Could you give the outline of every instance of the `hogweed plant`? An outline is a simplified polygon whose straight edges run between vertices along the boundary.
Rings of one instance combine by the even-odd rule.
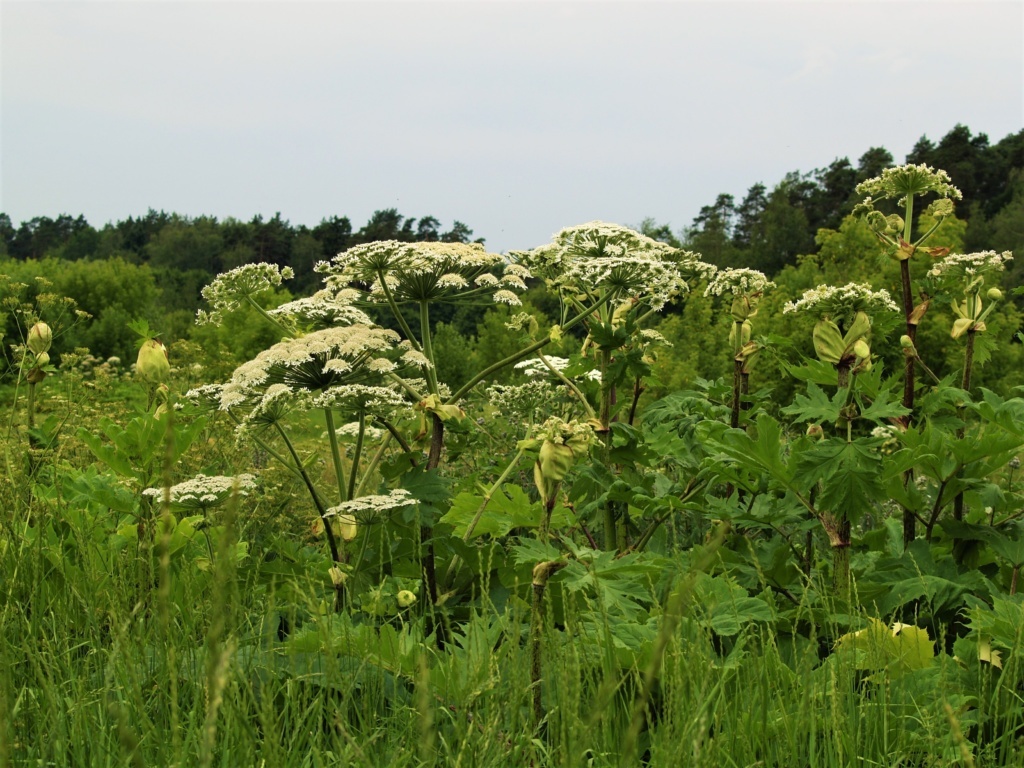
[[[924,165],[909,164],[886,169],[879,176],[860,183],[855,190],[865,198],[854,209],[855,214],[863,216],[876,237],[887,247],[891,258],[899,262],[905,332],[912,345],[916,345],[918,327],[932,300],[928,296],[916,297],[911,280],[910,261],[918,253],[938,258],[949,253],[948,246],[925,246],[927,242],[945,219],[953,215],[954,201],[962,199],[962,192],[953,185],[947,172]],[[915,416],[915,371],[920,359],[918,355],[905,355],[903,406],[909,410],[904,422],[908,424]],[[937,196],[925,209],[933,221],[932,226],[915,239],[915,199],[928,196]],[[904,542],[907,546],[916,536],[916,522],[908,515],[904,520]],[[903,213],[885,215],[875,207],[881,201],[894,201]],[[908,472],[907,482],[913,478]]]
[[[776,286],[762,272],[749,269],[729,269],[716,272],[709,281],[704,296],[722,297],[729,302],[729,314],[732,321],[729,338],[734,366],[730,424],[733,429],[739,427],[740,419],[741,399],[749,393],[749,378],[752,367],[760,349],[759,343],[752,340],[752,328],[751,319],[756,315],[759,303],[765,292]]]

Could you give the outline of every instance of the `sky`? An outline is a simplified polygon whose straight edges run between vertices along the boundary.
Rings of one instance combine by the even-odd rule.
[[[426,2],[258,2],[1,0],[0,16],[0,208],[17,224],[38,215],[83,214],[94,227],[154,210],[248,220],[257,214],[312,226],[330,216],[348,216],[357,229],[377,209],[394,208],[407,217],[435,216],[446,227],[458,218],[498,252],[543,245],[558,229],[596,219],[634,226],[648,216],[679,231],[721,192],[741,197],[757,181],[773,187],[789,171],[806,172],[883,145],[901,162],[922,134],[936,141],[959,122],[995,141],[1024,128],[1024,2],[993,0],[873,0],[594,2]]]

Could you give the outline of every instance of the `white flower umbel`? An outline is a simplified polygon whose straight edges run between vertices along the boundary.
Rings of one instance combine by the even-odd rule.
[[[928,272],[929,277],[944,279],[963,279],[972,280],[977,277],[986,274],[1004,271],[1007,262],[1014,258],[1010,250],[999,253],[990,250],[967,254],[952,254],[938,260]]]
[[[251,302],[255,295],[280,285],[283,280],[292,278],[295,272],[289,267],[280,268],[276,265],[261,263],[244,265],[220,275],[212,282],[202,289],[202,296],[210,305],[211,311],[198,310],[197,324],[218,324],[222,321],[224,313],[237,309],[242,302]]]
[[[921,195],[932,191],[944,198],[962,200],[962,192],[952,184],[949,175],[943,170],[938,170],[923,164],[908,164],[883,170],[879,176],[864,181],[857,185],[856,192],[877,199],[901,199],[909,195]]]
[[[395,411],[408,405],[401,394],[393,388],[380,386],[371,386],[360,384],[347,384],[329,388],[312,398],[311,405],[318,408],[334,408],[353,414],[376,415],[389,419]]]
[[[391,351],[400,338],[394,331],[360,325],[332,328],[313,332],[275,344],[235,370],[229,383],[224,386],[221,396],[221,406],[224,410],[259,394],[268,384],[282,383],[295,390],[317,391],[341,384],[358,383],[377,376],[368,365],[370,361]]]
[[[644,257],[608,257],[604,258],[579,258],[568,265],[558,283],[575,290],[590,291],[597,289],[616,291],[622,295],[643,297],[652,309],[658,310],[674,296],[687,290],[688,286],[674,264]]]
[[[386,494],[361,496],[342,503],[327,510],[326,516],[349,516],[364,524],[370,523],[389,515],[398,510],[414,505],[416,500],[409,491],[402,489],[395,489]]]
[[[870,315],[878,311],[899,311],[899,307],[893,301],[889,293],[884,289],[875,291],[867,284],[850,283],[841,287],[822,285],[804,292],[800,299],[787,303],[783,309],[783,313],[808,312],[823,318],[841,319],[851,317],[858,312],[864,312]]]
[[[338,291],[323,289],[311,296],[301,298],[288,302],[268,311],[269,316],[296,319],[303,325],[315,328],[324,328],[349,325],[373,325],[371,318],[363,311],[352,305],[359,297],[359,293],[351,288]]]
[[[235,476],[210,476],[199,474],[191,479],[170,487],[169,491],[170,503],[179,509],[204,511],[219,506],[234,495],[245,496],[256,487],[255,477],[246,473]],[[158,501],[164,499],[165,488],[148,488],[143,491],[143,495],[151,497]]]
[[[356,437],[359,435],[361,426],[359,422],[352,422],[341,426],[337,431],[338,437]],[[363,432],[365,439],[373,441],[381,440],[386,430],[371,426],[363,426]]]
[[[774,288],[776,284],[759,271],[745,268],[729,269],[719,271],[713,276],[704,292],[704,296],[719,296],[728,295],[732,297],[748,297],[762,294],[770,288]]]
[[[370,300],[385,303],[389,297],[397,304],[426,301],[464,301],[491,295],[498,286],[523,290],[526,286],[520,281],[504,282],[492,273],[504,264],[504,257],[488,251],[479,243],[460,243],[383,241],[354,246],[328,262],[319,263],[316,270],[325,273],[328,286],[339,287],[353,285],[367,292]],[[529,276],[506,272],[507,276]]]
[[[553,376],[551,369],[546,366],[542,360],[536,358],[526,360],[516,363],[514,367],[529,377],[546,377]],[[560,372],[564,371],[568,366],[570,361],[565,358],[554,356],[545,356],[551,367]],[[598,381],[602,378],[599,370],[590,370],[583,374],[582,378]]]

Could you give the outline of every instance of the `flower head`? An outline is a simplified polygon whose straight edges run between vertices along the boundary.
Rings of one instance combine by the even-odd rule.
[[[880,175],[862,182],[856,186],[857,193],[880,199],[902,199],[910,195],[921,195],[932,191],[943,198],[962,199],[962,194],[959,189],[952,185],[949,175],[943,170],[938,170],[923,164],[909,164],[883,170]]]
[[[786,304],[783,309],[783,313],[802,312],[810,312],[822,318],[830,318],[838,320],[854,316],[858,312],[863,312],[869,315],[878,311],[899,311],[899,307],[895,304],[887,290],[873,291],[870,286],[865,284],[850,283],[841,287],[822,285],[804,292],[800,299]]]
[[[396,511],[416,504],[416,500],[407,489],[393,489],[386,494],[362,496],[342,503],[327,510],[327,516],[350,516],[363,524],[368,524]]]
[[[220,275],[202,290],[202,296],[210,304],[212,312],[200,310],[197,316],[197,324],[219,324],[223,318],[223,313],[232,311],[249,298],[269,289],[280,285],[283,280],[292,278],[295,274],[291,267],[280,268],[275,265],[262,263],[244,265]]]
[[[220,505],[233,495],[245,496],[256,487],[255,477],[246,473],[235,476],[210,476],[199,474],[191,479],[170,487],[169,491],[170,503],[179,509],[196,510],[206,510]],[[158,500],[164,498],[165,488],[149,488],[144,490],[142,494]]]
[[[967,254],[951,254],[935,262],[934,266],[927,272],[930,277],[944,279],[963,279],[972,280],[977,277],[987,274],[1004,271],[1006,263],[1014,258],[1009,250],[999,253],[991,250]]]

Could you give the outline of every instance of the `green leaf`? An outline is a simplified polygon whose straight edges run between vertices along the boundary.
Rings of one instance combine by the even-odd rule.
[[[506,484],[494,494],[486,505],[471,538],[476,538],[483,535],[504,536],[512,529],[521,527],[536,528],[540,526],[544,512],[539,502],[533,502],[521,487],[511,484]],[[485,501],[484,496],[467,492],[456,495],[448,512],[439,521],[452,526],[454,535],[460,538],[464,536],[469,525]],[[560,528],[570,524],[572,520],[571,513],[559,503],[552,512],[551,528]]]
[[[880,501],[885,495],[885,489],[881,478],[883,469],[880,455],[874,451],[870,445],[860,441],[847,442],[837,437],[821,442],[801,453],[796,460],[796,480],[802,488],[808,489],[820,482],[823,486],[816,505],[821,509],[844,516],[851,521],[859,519],[876,501]]]
[[[846,396],[846,390],[838,390],[831,399],[824,390],[812,381],[807,384],[807,395],[795,394],[794,403],[780,410],[783,414],[794,415],[796,422],[834,422],[838,419],[845,404]]]

